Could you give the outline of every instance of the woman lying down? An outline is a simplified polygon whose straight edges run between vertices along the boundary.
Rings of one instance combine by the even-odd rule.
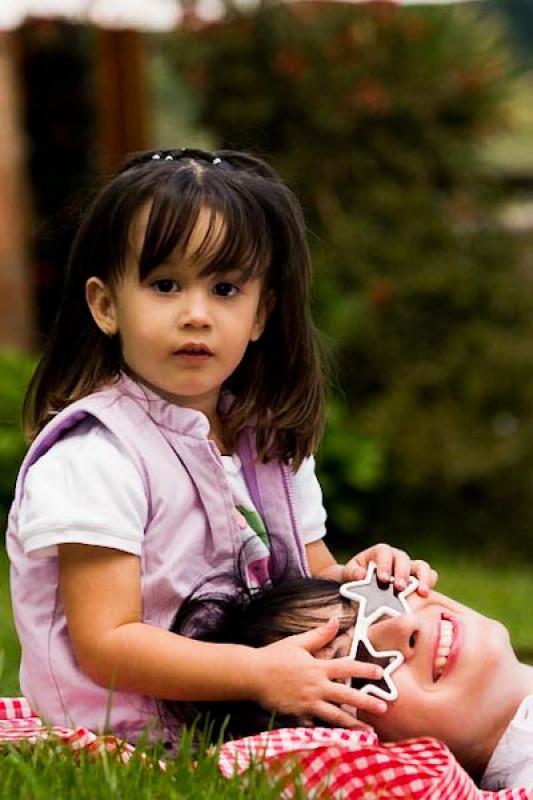
[[[390,701],[386,713],[378,716],[358,711],[360,720],[373,726],[383,742],[430,735],[444,742],[484,790],[533,786],[533,667],[517,661],[505,626],[434,591],[424,598],[413,592],[415,580],[399,597],[389,586],[379,585],[371,567],[365,580],[342,585],[327,580],[301,579],[252,593],[242,589],[232,597],[193,598],[183,605],[173,624],[174,632],[209,641],[232,642],[254,647],[267,646],[286,636],[301,634],[335,616],[341,621],[336,639],[314,656],[325,658],[349,657],[374,661],[385,669],[383,677],[375,682],[360,680],[355,687]],[[251,735],[270,728],[309,725],[313,721],[278,715],[273,722],[271,713],[250,702],[198,703],[194,707],[168,701],[161,712],[182,722],[208,712],[215,728],[232,737]]]

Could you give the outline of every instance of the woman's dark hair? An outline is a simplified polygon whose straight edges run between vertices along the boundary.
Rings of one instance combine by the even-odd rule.
[[[243,427],[254,423],[260,460],[277,457],[296,466],[316,448],[323,425],[323,377],[316,333],[310,315],[311,268],[302,210],[294,195],[268,165],[251,155],[225,150],[209,152],[188,149],[144,152],[131,159],[97,195],[82,220],[71,249],[62,302],[50,339],[29,387],[24,404],[25,431],[31,439],[58,410],[117,378],[123,366],[119,337],[107,338],[94,322],[85,299],[85,282],[94,275],[113,287],[120,281],[132,252],[131,231],[142,208],[151,207],[141,251],[137,255],[141,281],[174,252],[185,253],[201,209],[211,212],[206,234],[193,256],[206,276],[240,268],[243,278],[263,277],[263,301],[273,297],[274,304],[260,340],[250,344],[240,365],[227,381],[227,387],[236,397],[225,421],[226,442],[232,449]],[[216,217],[224,219],[223,226],[215,224]]]
[[[233,595],[203,595],[189,598],[181,605],[170,628],[173,632],[203,641],[215,643],[234,643],[256,648],[265,646],[288,636],[304,632],[325,622],[324,609],[342,604],[346,612],[340,623],[341,632],[354,624],[354,611],[350,602],[341,597],[338,583],[330,580],[311,578],[300,578],[283,582],[276,586],[252,591],[241,585]],[[295,716],[277,715],[255,703],[242,701],[183,703],[165,700],[161,705],[161,713],[168,729],[178,731],[181,725],[190,724],[200,718],[209,722],[210,735],[217,740],[220,736],[236,738],[257,733],[272,727],[292,727],[301,724]]]

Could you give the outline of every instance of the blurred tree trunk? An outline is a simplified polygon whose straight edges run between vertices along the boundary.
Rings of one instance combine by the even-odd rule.
[[[27,351],[34,345],[34,301],[33,282],[30,274],[27,241],[29,194],[25,166],[25,141],[21,122],[20,93],[17,82],[13,33],[0,32],[0,257],[0,347],[12,347]]]
[[[135,31],[121,31],[100,29],[97,34],[97,47],[96,58],[97,72],[98,136],[98,156],[101,171],[106,174],[114,171],[127,154],[133,151],[144,149],[148,146],[148,106],[143,33]]]

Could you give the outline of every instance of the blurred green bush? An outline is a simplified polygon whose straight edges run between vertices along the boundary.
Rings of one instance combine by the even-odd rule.
[[[0,521],[5,519],[12,501],[14,487],[19,467],[27,447],[22,434],[21,421],[21,410],[25,391],[36,364],[34,357],[8,351],[0,351]]]
[[[332,526],[340,541],[357,534],[361,544],[384,537],[406,544],[467,544],[495,555],[533,552],[533,509],[529,500],[533,463],[533,365],[532,286],[516,257],[514,243],[497,221],[504,191],[483,165],[479,154],[486,139],[506,125],[506,104],[513,66],[496,22],[465,7],[401,7],[386,1],[357,5],[304,2],[292,5],[263,4],[248,13],[230,12],[224,22],[169,39],[169,59],[195,95],[199,124],[224,146],[250,148],[271,158],[301,198],[309,222],[316,269],[316,311],[337,363],[337,390],[319,462]]]

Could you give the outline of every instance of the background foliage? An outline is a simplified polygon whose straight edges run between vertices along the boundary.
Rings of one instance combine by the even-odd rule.
[[[0,521],[6,516],[11,503],[17,473],[26,449],[26,444],[22,435],[21,420],[21,409],[25,390],[35,365],[35,358],[4,351],[0,353]]]
[[[533,462],[531,281],[516,257],[514,242],[498,223],[502,189],[488,173],[479,155],[485,140],[505,125],[505,104],[512,82],[512,67],[504,40],[493,20],[460,8],[401,8],[384,1],[359,6],[311,3],[283,6],[263,5],[248,14],[234,14],[227,23],[185,33],[168,45],[178,80],[185,80],[196,100],[198,124],[223,146],[251,148],[270,157],[301,198],[308,217],[316,267],[317,315],[337,364],[337,388],[320,459],[332,527],[339,542],[357,533],[360,541],[384,538],[428,548],[439,542],[468,544],[495,556],[533,552],[529,495]]]

